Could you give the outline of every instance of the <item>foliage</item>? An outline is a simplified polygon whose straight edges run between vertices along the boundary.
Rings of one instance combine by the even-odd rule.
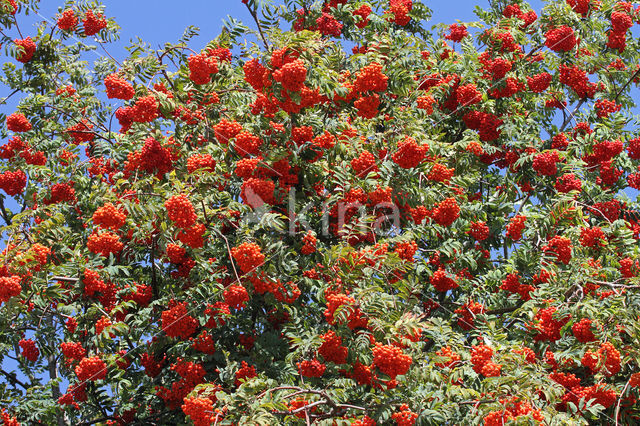
[[[181,39],[156,51],[139,39],[120,62],[108,55],[108,44],[118,38],[118,25],[97,2],[70,2],[29,37],[12,38],[23,15],[38,9],[38,1],[0,0],[2,43],[8,56],[0,81],[20,98],[18,109],[3,114],[0,181],[4,247],[0,277],[0,338],[2,418],[33,424],[468,424],[630,424],[636,422],[640,356],[639,213],[635,195],[640,186],[640,143],[633,91],[640,81],[639,44],[631,29],[640,17],[640,7],[611,0],[549,0],[540,12],[519,0],[477,9],[478,22],[427,27],[431,10],[413,0],[244,1],[254,21],[250,25],[228,17],[219,36],[198,53],[187,46],[199,30],[190,26]],[[93,49],[106,55],[91,65],[85,59]]]

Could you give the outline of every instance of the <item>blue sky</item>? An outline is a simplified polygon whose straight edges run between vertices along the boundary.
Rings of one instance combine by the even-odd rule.
[[[200,36],[193,41],[192,49],[198,50],[220,33],[223,19],[230,15],[251,26],[252,20],[241,0],[190,0],[183,2],[164,0],[103,0],[107,16],[115,17],[116,21],[122,28],[122,40],[109,49],[114,56],[121,58],[125,56],[124,46],[128,44],[129,40],[138,36],[154,47],[178,40],[187,25],[195,25],[201,29]],[[431,24],[442,23],[453,23],[458,19],[462,21],[472,21],[476,19],[473,13],[475,6],[488,7],[490,0],[456,0],[452,1],[434,0],[422,0],[425,4],[433,10],[434,14]],[[41,2],[40,14],[49,19],[54,17],[59,7],[65,4],[63,0],[47,0]],[[542,4],[542,0],[533,0],[529,2],[539,15]],[[24,36],[30,33],[28,28],[23,27]],[[282,3],[282,0],[272,0],[276,3]],[[34,16],[35,19],[42,20],[42,17]]]

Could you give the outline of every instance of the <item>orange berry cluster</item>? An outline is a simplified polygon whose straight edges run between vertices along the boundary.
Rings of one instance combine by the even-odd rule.
[[[175,222],[178,227],[183,228],[188,228],[195,224],[197,217],[195,210],[190,200],[184,194],[179,194],[171,197],[165,201],[164,205],[167,210],[168,215],[171,220]]]
[[[399,142],[397,151],[392,156],[392,160],[401,167],[407,169],[415,168],[424,161],[426,154],[429,149],[429,144],[418,145],[414,139],[410,137],[406,137],[403,141]]]
[[[32,339],[22,339],[19,341],[19,345],[22,350],[21,355],[26,359],[31,362],[36,362],[40,354],[40,352],[35,343]]]
[[[88,381],[94,381],[104,379],[106,379],[107,367],[105,362],[97,356],[86,357],[81,360],[74,370],[79,381],[83,382]]]
[[[225,302],[230,308],[238,310],[244,308],[247,301],[249,301],[249,296],[247,291],[244,286],[238,284],[234,284],[236,285],[231,285],[224,290],[223,295]]]
[[[478,374],[480,374],[486,377],[492,377],[499,376],[502,366],[491,361],[493,355],[493,351],[488,345],[480,344],[482,345],[473,346],[471,353],[471,361],[474,371]]]
[[[133,98],[135,94],[135,91],[132,85],[127,81],[120,77],[117,73],[113,73],[108,76],[104,79],[104,83],[106,88],[106,93],[108,98],[111,99],[129,100]]]
[[[376,367],[384,374],[389,376],[392,381],[399,375],[403,375],[407,373],[412,363],[412,357],[403,353],[402,349],[396,346],[377,343],[376,344],[372,351],[374,357],[372,365]]]
[[[28,119],[21,113],[14,113],[7,116],[6,121],[7,126],[8,130],[16,132],[24,132],[28,131],[32,129],[32,125]]]
[[[87,248],[92,252],[107,257],[112,253],[115,255],[119,253],[123,249],[124,245],[120,240],[120,238],[115,234],[111,232],[104,232],[100,233],[94,232],[89,237],[87,241]]]
[[[316,359],[311,360],[304,360],[297,363],[298,371],[301,376],[306,377],[321,377],[324,373],[326,369],[326,365]]]
[[[162,312],[161,317],[161,326],[166,335],[170,337],[179,338],[183,340],[191,336],[196,330],[198,326],[198,321],[189,315],[187,307],[187,302],[175,303],[174,301],[174,306],[167,310]]]
[[[251,272],[264,263],[265,257],[261,252],[260,246],[254,243],[245,242],[240,245],[231,249],[232,256],[239,266],[242,272],[245,273]]]
[[[92,217],[94,223],[102,228],[116,230],[122,227],[125,223],[127,215],[124,211],[120,210],[111,203],[107,203],[95,211]]]

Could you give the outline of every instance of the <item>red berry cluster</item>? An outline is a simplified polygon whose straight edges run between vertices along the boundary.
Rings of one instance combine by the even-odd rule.
[[[394,251],[401,259],[409,262],[413,262],[415,254],[418,248],[417,243],[412,240],[410,241],[406,241],[398,243]]]
[[[21,170],[15,171],[7,171],[0,174],[0,189],[4,190],[8,195],[12,196],[20,194],[24,191],[27,181],[27,177],[25,173]]]
[[[544,72],[539,74],[527,77],[527,83],[530,90],[535,93],[541,93],[545,91],[549,86],[552,80],[552,75],[546,72]]]
[[[576,339],[582,343],[586,343],[591,342],[597,340],[591,329],[592,320],[588,318],[584,318],[572,325],[572,331]]]
[[[211,154],[192,154],[187,160],[187,170],[189,174],[193,173],[197,170],[202,170],[211,173],[215,171],[216,162],[213,158]]]
[[[303,255],[307,255],[315,252],[316,250],[316,246],[317,240],[315,236],[312,231],[308,231],[303,238],[303,247],[301,248],[301,252]]]
[[[475,327],[475,319],[476,315],[484,313],[484,306],[480,303],[471,301],[466,304],[455,310],[454,312],[460,316],[457,321],[459,327],[465,330],[470,330]]]
[[[538,311],[534,317],[533,322],[534,329],[538,332],[534,339],[537,341],[548,341],[555,342],[561,338],[560,332],[562,328],[570,319],[570,315],[568,315],[558,318],[556,314],[558,308],[554,307],[548,307]],[[557,319],[553,318],[556,316]]]
[[[362,178],[366,177],[370,173],[377,173],[379,170],[376,163],[376,159],[374,155],[369,151],[365,150],[357,157],[352,160],[350,164],[353,169],[358,177]]]
[[[260,246],[254,243],[245,242],[240,245],[231,249],[232,256],[239,266],[243,273],[248,273],[253,271],[264,263],[265,257],[261,252]]]
[[[245,287],[239,284],[234,284],[226,288],[223,293],[224,301],[230,308],[238,310],[244,308],[246,304],[249,300],[249,295]]]
[[[411,356],[404,354],[401,348],[391,345],[384,345],[380,343],[377,343],[373,349],[373,361],[372,366],[376,367],[382,373],[390,377],[391,380],[395,380],[396,376],[403,375],[407,373],[413,361]]]
[[[561,25],[563,26],[548,30],[545,34],[545,45],[550,49],[557,52],[566,52],[573,49],[577,43],[574,30],[566,25]]]
[[[317,29],[320,33],[324,35],[328,35],[336,37],[340,37],[343,28],[343,24],[338,21],[334,16],[328,13],[323,12],[321,16],[316,19]]]
[[[458,365],[461,358],[460,355],[453,351],[450,346],[446,346],[435,352],[436,356],[447,359],[447,361],[434,363],[438,368],[453,368]]]
[[[91,36],[96,34],[103,29],[107,27],[107,22],[102,13],[94,14],[93,10],[88,10],[85,15],[83,22],[84,35]]]
[[[297,363],[298,371],[301,376],[306,377],[321,377],[324,373],[326,369],[326,365],[322,363],[316,359],[311,360],[304,360]]]
[[[119,236],[111,232],[94,232],[88,237],[87,244],[87,248],[92,252],[107,257],[112,253],[115,255],[119,253],[123,249],[124,245],[120,240]]]
[[[558,151],[556,150],[551,150],[539,154],[535,156],[533,162],[532,166],[533,168],[539,176],[554,176],[557,172],[557,163],[560,161]]]
[[[489,228],[484,221],[480,221],[476,222],[472,222],[470,225],[470,229],[467,232],[469,235],[478,241],[483,241],[487,239],[490,233]]]
[[[173,305],[170,309],[163,311],[161,315],[161,327],[167,336],[177,338],[184,340],[193,335],[198,326],[198,321],[189,315],[187,307],[187,302],[176,303],[174,300]]]
[[[81,382],[101,380],[106,378],[107,367],[105,362],[97,356],[83,358],[75,368],[76,375]]]
[[[79,361],[83,359],[86,355],[86,350],[81,343],[77,342],[63,342],[59,345],[64,356],[68,360],[74,360]]]
[[[523,230],[525,229],[526,216],[521,215],[517,215],[511,219],[509,223],[506,227],[507,231],[506,235],[514,241],[517,241],[521,239]]]
[[[369,24],[369,16],[372,11],[371,7],[365,3],[358,8],[353,11],[353,16],[359,16],[361,19],[356,22],[356,26],[361,29],[365,27]]]
[[[92,217],[94,223],[98,226],[103,228],[116,230],[124,226],[127,216],[126,212],[117,208],[111,203],[107,203],[95,211]]]
[[[365,96],[361,97],[354,102],[354,106],[357,110],[358,116],[367,119],[373,118],[378,115],[378,108],[380,104],[380,98],[378,94],[373,94],[369,96]]]
[[[403,404],[399,407],[399,411],[394,412],[391,417],[395,421],[398,426],[413,426],[418,418],[418,414],[411,411],[407,404]]]
[[[342,364],[346,363],[348,353],[348,349],[342,345],[342,338],[333,331],[332,330],[319,336],[323,341],[317,352],[327,361],[333,362],[337,364]]]
[[[34,41],[29,36],[24,39],[14,39],[15,44],[21,48],[21,51],[16,59],[20,62],[25,63],[29,62],[32,58],[36,50],[36,45]]]
[[[611,15],[611,30],[608,31],[608,37],[607,48],[616,49],[621,53],[626,49],[626,33],[633,25],[633,18],[623,11],[614,11]]]
[[[543,252],[550,252],[555,255],[557,261],[564,263],[565,265],[568,264],[571,259],[572,255],[572,246],[571,241],[569,238],[562,236],[554,236],[543,248]]]
[[[619,351],[615,348],[611,342],[604,342],[594,354],[591,350],[586,351],[581,360],[583,366],[588,367],[593,374],[599,371],[604,366],[606,370],[604,375],[608,376],[612,376],[618,373],[621,368],[621,357]]]
[[[571,173],[567,173],[557,178],[555,187],[559,192],[563,193],[567,193],[574,190],[580,192],[582,188],[582,182],[575,174]]]
[[[75,13],[72,9],[66,9],[61,15],[58,19],[57,22],[58,27],[62,30],[65,31],[74,29],[77,25],[79,21]]]
[[[167,210],[168,216],[171,220],[175,222],[178,227],[183,228],[189,228],[196,223],[197,215],[191,202],[184,194],[178,194],[171,197],[165,201],[164,205]]]
[[[471,352],[471,363],[475,372],[486,377],[495,377],[500,375],[502,365],[497,364],[492,361],[493,351],[489,346],[482,344],[481,345],[473,346]]]
[[[236,371],[235,376],[235,383],[234,381],[235,386],[240,386],[244,382],[253,377],[257,377],[257,374],[255,366],[249,366],[245,361],[241,361],[241,368]]]
[[[459,286],[457,282],[448,275],[444,269],[441,268],[436,271],[433,274],[430,278],[430,282],[434,287],[437,291],[444,292],[457,288]]]
[[[427,177],[430,180],[443,183],[448,184],[450,180],[453,176],[455,172],[455,168],[449,168],[444,165],[440,163],[434,163]]]
[[[477,90],[477,86],[474,84],[469,84],[460,86],[456,89],[455,94],[457,102],[459,103],[461,107],[465,107],[481,102],[482,98],[481,93]]]
[[[595,102],[596,115],[600,118],[607,118],[611,114],[620,111],[623,106],[615,103],[617,102],[601,99]]]
[[[277,202],[274,196],[275,184],[271,179],[256,178],[252,177],[244,181],[241,190],[241,197],[244,202],[253,208],[257,208],[266,203],[274,206]]]
[[[37,362],[40,352],[35,343],[32,339],[22,339],[19,341],[19,345],[22,350],[21,355],[26,359],[31,362]]]
[[[189,417],[195,426],[209,426],[213,423],[215,416],[212,399],[192,396],[184,398],[183,404],[181,407],[185,415]]]
[[[262,145],[262,140],[258,137],[254,135],[244,131],[239,133],[235,136],[234,147],[236,153],[242,157],[246,157],[250,155],[255,155],[259,154],[260,150],[260,146]]]
[[[531,299],[530,292],[535,290],[533,286],[526,284],[520,283],[520,276],[516,273],[508,274],[506,278],[502,280],[502,284],[499,288],[512,293],[519,294],[522,299],[526,301]]]
[[[189,338],[192,342],[192,348],[202,353],[211,354],[215,353],[215,346],[213,338],[208,332],[207,330],[203,330],[196,338]]]
[[[188,64],[190,72],[189,78],[194,84],[201,85],[208,84],[211,80],[211,74],[214,74],[218,72],[218,64],[216,58],[202,53],[189,56],[188,60]]]
[[[397,25],[404,26],[408,24],[411,20],[409,13],[412,9],[412,0],[390,0],[389,5],[390,9],[384,13],[389,14],[388,20],[397,24]]]
[[[606,238],[606,236],[600,227],[594,226],[595,227],[582,228],[579,240],[581,245],[585,247],[599,247],[604,245],[604,241]]]
[[[108,76],[104,79],[104,83],[106,88],[107,97],[110,99],[114,98],[124,100],[129,100],[133,98],[135,94],[135,91],[131,83],[120,77],[117,73],[113,73]]]
[[[460,209],[457,202],[454,197],[449,197],[441,202],[435,207],[431,213],[431,218],[437,223],[442,226],[449,226],[459,217]]]
[[[285,64],[277,70],[273,72],[273,79],[282,84],[283,89],[293,92],[298,92],[303,88],[307,75],[307,70],[302,60],[298,59]]]
[[[397,150],[392,156],[392,160],[401,167],[407,169],[415,168],[416,167],[423,162],[429,149],[429,144],[419,145],[412,137],[406,137],[403,141],[399,142]]]
[[[388,78],[382,71],[382,65],[375,62],[363,67],[357,74],[353,86],[354,91],[360,93],[372,91],[375,92],[382,92],[387,90],[388,82]]]
[[[465,37],[469,35],[469,33],[466,26],[461,24],[454,23],[449,26],[448,30],[448,34],[445,35],[445,39],[450,40],[455,43],[456,42],[461,42]]]
[[[463,120],[468,128],[478,131],[479,139],[485,142],[490,142],[500,137],[501,132],[498,128],[503,124],[503,120],[491,113],[479,111],[471,111],[463,116]]]
[[[24,132],[28,131],[32,129],[32,125],[26,117],[21,113],[14,113],[7,116],[6,121],[8,130],[16,132]]]
[[[593,98],[599,85],[590,82],[586,72],[576,66],[566,66],[565,64],[561,64],[559,68],[560,73],[559,80],[562,83],[572,88],[576,93],[579,98]]]

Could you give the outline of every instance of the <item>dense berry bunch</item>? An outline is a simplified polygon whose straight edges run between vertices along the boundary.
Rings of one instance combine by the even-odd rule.
[[[27,182],[27,177],[25,173],[21,170],[15,171],[7,171],[0,174],[0,188],[8,194],[8,195],[13,196],[23,193]]]
[[[597,340],[591,329],[592,320],[588,318],[584,318],[572,325],[572,331],[577,340],[583,343],[591,342]]]
[[[83,359],[86,355],[86,350],[81,343],[77,342],[63,342],[59,345],[65,358],[69,360],[74,360],[79,361]]]
[[[445,38],[454,42],[461,42],[465,37],[469,35],[469,33],[466,26],[461,24],[454,23],[449,26],[448,30],[448,34],[445,35]]]
[[[194,396],[184,398],[184,402],[181,407],[183,411],[191,420],[194,424],[194,426],[210,426],[212,423],[215,417],[213,409],[213,403],[211,399],[207,398],[202,398]]]
[[[96,34],[103,29],[107,28],[107,22],[102,13],[94,14],[93,10],[88,10],[85,15],[83,22],[84,35],[91,36]]]
[[[599,85],[595,83],[590,82],[586,72],[576,66],[568,66],[562,63],[559,68],[560,74],[559,78],[560,82],[572,88],[580,98],[593,98]]]
[[[492,361],[493,353],[493,349],[486,345],[478,345],[472,347],[471,354],[471,363],[475,372],[486,377],[492,377],[499,376],[501,371],[502,365],[497,364]]]
[[[164,205],[167,210],[168,216],[171,220],[175,222],[178,227],[183,228],[188,228],[196,223],[197,217],[194,207],[190,200],[184,194],[178,194],[171,197],[165,201]]]
[[[545,44],[548,48],[557,52],[565,52],[573,49],[577,42],[574,30],[570,27],[564,25],[550,30],[545,33]]]
[[[245,242],[240,245],[231,249],[231,254],[243,273],[248,273],[253,271],[264,263],[265,257],[261,252],[260,246],[254,243]]]
[[[32,129],[32,125],[26,117],[21,113],[14,113],[7,116],[6,121],[8,130],[16,132],[24,132],[28,131]]]
[[[556,150],[550,150],[535,156],[533,162],[532,166],[538,175],[543,176],[554,176],[557,172],[557,163],[560,161],[558,151]]]
[[[399,407],[399,411],[394,412],[391,417],[395,421],[398,426],[413,426],[418,418],[418,414],[411,411],[407,404],[403,404]]]
[[[244,286],[239,284],[235,284],[226,288],[223,294],[224,300],[227,305],[232,309],[238,310],[244,308],[247,301],[249,301],[249,296],[247,291]]]
[[[430,279],[430,282],[434,287],[437,291],[444,292],[457,288],[459,286],[457,282],[448,275],[444,269],[439,269],[434,272]]]
[[[538,311],[534,317],[533,323],[534,329],[538,332],[534,339],[537,341],[548,341],[555,342],[561,338],[560,332],[566,323],[570,320],[570,316],[558,316],[556,307],[548,307]]]
[[[77,25],[79,21],[73,9],[66,9],[61,15],[58,19],[57,22],[58,27],[62,30],[65,31],[74,29]]]
[[[457,309],[454,312],[460,316],[457,321],[459,327],[465,330],[470,330],[475,327],[475,321],[476,315],[484,313],[484,306],[480,303],[471,301]]]
[[[460,208],[455,198],[451,197],[440,202],[432,212],[431,216],[433,220],[437,223],[442,226],[450,226],[459,216]]]
[[[353,85],[355,92],[366,92],[370,91],[381,92],[387,90],[388,78],[382,71],[382,65],[378,63],[371,63],[363,68],[356,74],[356,78]]]
[[[303,246],[301,249],[301,253],[305,255],[307,255],[315,252],[316,250],[316,245],[317,241],[315,235],[311,232],[313,231],[308,231],[303,238]]]
[[[611,114],[617,112],[621,110],[622,106],[618,104],[614,101],[604,100],[606,99],[601,99],[595,102],[596,113],[599,118],[606,118]]]
[[[324,373],[326,369],[326,365],[316,359],[311,360],[304,360],[297,363],[298,371],[301,376],[306,377],[321,377]]]
[[[22,289],[20,282],[21,281],[19,276],[8,276],[6,277],[0,277],[0,305],[5,302],[12,298],[17,296],[21,293]]]
[[[364,96],[359,98],[354,102],[354,106],[357,110],[360,117],[367,119],[373,118],[378,115],[378,108],[380,105],[380,98],[378,94],[373,94],[369,96]]]
[[[489,228],[484,221],[479,221],[477,222],[472,222],[469,231],[466,232],[472,237],[479,241],[485,241],[489,236]]]
[[[275,186],[274,182],[270,179],[256,178],[252,177],[243,182],[241,189],[241,197],[244,202],[254,208],[260,208],[265,203],[273,205],[277,204],[274,196]]]
[[[579,240],[581,245],[585,247],[598,247],[604,245],[604,241],[606,237],[604,233],[600,227],[594,226],[595,227],[583,228],[581,230],[580,238]]]
[[[576,191],[580,192],[582,188],[582,182],[575,174],[571,173],[567,173],[557,178],[555,187],[558,191],[563,193],[567,193],[571,191]]]
[[[122,251],[124,245],[120,240],[119,236],[111,232],[97,232],[93,233],[88,237],[87,244],[87,248],[92,252],[107,257],[111,254],[116,255]]]
[[[304,85],[307,74],[307,70],[302,60],[297,59],[292,62],[285,64],[273,73],[274,80],[282,84],[282,87],[286,90],[294,92],[300,91]]]
[[[572,255],[572,244],[570,239],[566,237],[562,236],[554,236],[543,249],[544,252],[550,252],[556,257],[557,261],[568,264],[571,259]]]
[[[20,52],[16,59],[20,62],[25,63],[29,62],[33,57],[35,53],[36,49],[36,45],[34,41],[29,36],[24,39],[14,39],[15,44],[21,48]]]
[[[75,368],[76,375],[79,381],[83,382],[101,380],[106,378],[107,366],[105,362],[98,356],[91,357],[84,357]]]
[[[392,156],[392,160],[402,168],[409,169],[416,167],[426,159],[426,154],[429,148],[428,144],[420,145],[411,137],[406,137],[403,141],[399,142],[397,151]]]
[[[512,293],[519,294],[522,299],[526,301],[531,299],[530,292],[535,289],[530,285],[520,283],[520,276],[516,273],[507,274],[507,278],[503,279],[500,288],[501,289]]]
[[[21,354],[24,358],[31,362],[37,362],[40,352],[35,343],[32,339],[23,339],[19,341],[19,345],[22,351]]]
[[[188,58],[188,62],[190,74],[189,77],[192,82],[198,85],[208,84],[211,80],[211,74],[214,74],[218,72],[218,64],[216,58],[208,56],[204,54],[198,54],[196,55],[192,55]]]
[[[107,203],[95,211],[92,217],[95,224],[103,228],[116,230],[124,226],[127,216],[126,212],[118,208],[111,203]]]
[[[162,330],[170,337],[178,338],[184,340],[193,335],[198,326],[198,321],[189,315],[189,312],[187,308],[187,302],[182,302],[180,303],[175,303],[174,306],[169,309],[162,312],[161,316]]]
[[[403,353],[402,349],[396,346],[388,345],[377,343],[373,349],[373,366],[377,368],[379,371],[388,376],[393,380],[399,375],[403,375],[407,373],[413,361],[411,356]]]
[[[107,97],[110,99],[114,98],[124,100],[129,100],[133,98],[135,94],[135,91],[132,85],[127,81],[118,76],[119,75],[115,73],[111,74],[104,79],[104,83],[106,88]]]
[[[468,85],[460,86],[457,88],[455,93],[457,102],[463,107],[469,106],[478,103],[482,101],[482,96],[480,92],[479,93],[475,84],[466,84]]]
[[[333,331],[329,331],[319,337],[324,341],[318,349],[318,353],[327,361],[333,362],[337,364],[343,364],[347,361],[348,349],[342,345],[342,338]]]

